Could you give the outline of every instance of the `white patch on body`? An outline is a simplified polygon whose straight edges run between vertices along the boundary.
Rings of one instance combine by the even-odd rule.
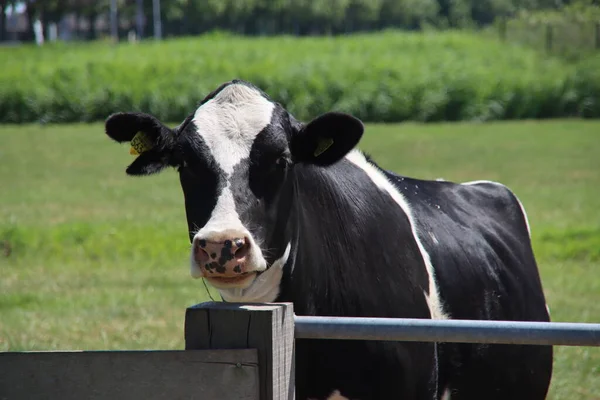
[[[291,246],[289,242],[282,257],[274,261],[271,267],[256,278],[248,288],[217,289],[225,301],[229,302],[252,303],[258,303],[273,302],[279,294],[280,283],[283,273],[283,268],[289,258]]]
[[[336,389],[325,399],[321,399],[324,400],[350,400],[350,399],[342,395],[340,391]],[[320,399],[309,398],[305,400],[322,400]]]
[[[437,238],[435,236],[433,232],[429,231],[428,233],[429,235],[432,239],[435,245],[439,244],[439,242]]]
[[[429,308],[432,319],[448,319],[449,317],[444,311],[441,302],[435,279],[435,271],[432,265],[429,255],[423,246],[417,232],[416,224],[415,224],[410,207],[405,198],[386,177],[373,164],[369,163],[363,154],[359,150],[354,149],[344,157],[365,172],[371,179],[377,187],[387,192],[392,198],[401,208],[407,216],[411,226],[412,233],[423,259],[429,278],[429,294],[424,292],[425,299]]]
[[[441,400],[451,400],[451,390],[450,388],[446,388],[441,398]]]
[[[342,395],[341,394],[339,390],[335,390],[327,399],[328,400],[349,400],[348,398]]]
[[[516,199],[521,209],[523,216],[527,229],[529,237],[531,238],[531,231],[529,222],[527,214],[523,205],[519,198],[511,191],[511,192]],[[510,189],[505,185],[501,183],[493,181],[487,180],[475,180],[477,181],[464,182],[461,184],[466,185],[475,185],[483,183],[493,184],[501,186],[505,188],[510,191]]]
[[[224,88],[213,98],[207,101],[196,110],[193,120],[200,135],[209,149],[218,166],[230,177],[235,167],[241,160],[249,158],[252,145],[257,135],[270,123],[275,105],[264,97],[260,92],[244,84],[230,84]],[[247,270],[263,271],[267,268],[266,261],[261,250],[250,233],[244,226],[236,210],[234,198],[230,188],[229,181],[220,194],[216,204],[206,225],[195,234],[195,238],[217,241],[246,236],[250,242],[250,250],[247,257]],[[191,261],[191,276],[195,278],[202,277],[202,273],[192,254]]]
[[[517,200],[522,211],[527,228],[528,234],[531,239],[531,230],[527,214],[523,204],[522,203],[519,198],[515,195],[515,197]]]

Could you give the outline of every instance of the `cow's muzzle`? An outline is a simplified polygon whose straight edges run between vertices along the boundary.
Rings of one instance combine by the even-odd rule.
[[[247,271],[247,260],[251,246],[250,240],[244,237],[238,238],[233,238],[216,241],[206,238],[194,238],[194,259],[202,271],[205,278],[217,286],[230,285],[238,285],[256,275],[256,271]]]

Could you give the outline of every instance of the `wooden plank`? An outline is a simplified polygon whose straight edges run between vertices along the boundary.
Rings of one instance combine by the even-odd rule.
[[[185,333],[186,349],[253,348],[258,349],[259,366],[260,400],[290,400],[295,398],[294,373],[294,341],[293,308],[291,303],[274,303],[246,304],[219,302],[207,302],[190,307],[186,310]]]
[[[158,351],[42,352],[14,352],[0,353],[0,400],[27,399],[59,399],[63,400],[100,399],[148,400],[153,399],[198,399],[257,400],[259,395],[258,352],[254,349],[238,350]]]

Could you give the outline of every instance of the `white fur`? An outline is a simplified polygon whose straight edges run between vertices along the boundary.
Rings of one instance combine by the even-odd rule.
[[[196,110],[193,120],[198,130],[198,134],[202,137],[219,167],[227,174],[228,180],[235,167],[241,160],[249,157],[252,145],[256,137],[271,121],[274,105],[256,90],[243,84],[232,84],[222,89],[216,96],[205,103]],[[266,261],[261,250],[250,233],[244,226],[236,210],[234,198],[228,182],[219,197],[209,220],[205,226],[195,234],[195,239],[220,240],[230,239],[234,237],[247,237],[250,241],[250,249],[247,262],[248,270],[263,271],[267,268]],[[191,256],[191,276],[195,278],[202,277],[202,272]]]
[[[531,237],[531,231],[529,222],[527,214],[523,205],[519,198],[513,193],[522,211],[525,223],[526,224],[529,237]],[[485,183],[493,184],[501,186],[509,190],[506,186],[501,183],[493,181],[487,180],[476,180],[474,181],[464,182],[461,184],[466,185],[474,185],[478,184]]]
[[[193,120],[198,129],[198,133],[206,143],[217,163],[226,173],[231,174],[235,165],[249,156],[251,147],[256,137],[271,121],[274,105],[256,90],[242,84],[232,84],[226,87],[213,98],[205,103],[196,110]]]
[[[342,395],[340,391],[336,389],[325,399],[322,400],[351,400],[346,397]],[[322,399],[309,398],[305,400],[320,400]]]
[[[516,194],[515,196],[521,208],[525,221],[526,224],[529,237],[531,238],[531,230],[528,217],[525,209],[523,204],[522,203],[519,198],[516,197]]]
[[[437,238],[436,237],[433,232],[429,231],[431,232],[428,232],[429,235],[432,239],[434,244],[439,244],[439,242]]]
[[[289,242],[282,257],[276,260],[270,268],[255,279],[248,288],[218,289],[224,300],[228,302],[255,303],[273,302],[279,294],[280,284],[283,272],[283,268],[289,257],[291,246]]]
[[[442,396],[441,400],[451,400],[451,392],[450,388],[446,388]]]
[[[343,396],[339,390],[335,390],[327,399],[328,400],[351,400],[344,396]]]
[[[422,256],[429,278],[429,294],[424,293],[430,312],[432,319],[448,319],[449,317],[444,311],[440,300],[435,278],[435,271],[432,265],[429,255],[423,246],[419,237],[409,204],[403,196],[383,174],[374,166],[368,161],[360,151],[355,149],[346,155],[346,159],[362,169],[371,179],[377,187],[387,192],[392,198],[401,208],[407,216],[411,225],[411,229],[419,250]]]
[[[194,238],[201,238],[213,241],[220,242],[233,238],[240,238],[245,237],[249,239],[250,243],[250,250],[248,254],[246,263],[251,271],[263,271],[267,268],[266,261],[261,250],[248,230],[243,225],[235,209],[235,205],[233,195],[228,185],[223,190],[218,199],[208,223],[200,230],[195,234]],[[192,248],[191,267],[190,273],[193,278],[199,278],[204,276],[200,268],[193,257],[193,250]]]

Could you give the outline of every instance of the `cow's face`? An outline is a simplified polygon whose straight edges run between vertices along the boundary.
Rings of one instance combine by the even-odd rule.
[[[307,124],[299,123],[283,108],[255,87],[245,82],[236,80],[222,85],[204,99],[198,109],[176,128],[169,129],[151,115],[135,113],[120,113],[112,115],[106,122],[106,133],[117,142],[130,142],[137,132],[142,132],[148,145],[127,169],[128,175],[146,175],[156,173],[168,166],[177,168],[184,197],[191,244],[191,275],[196,278],[203,277],[229,301],[274,301],[277,295],[283,268],[292,249],[291,230],[288,219],[294,198],[293,170],[297,164],[310,163],[324,168],[338,161],[358,143],[363,131],[362,123],[354,117],[339,113],[326,113]]]

